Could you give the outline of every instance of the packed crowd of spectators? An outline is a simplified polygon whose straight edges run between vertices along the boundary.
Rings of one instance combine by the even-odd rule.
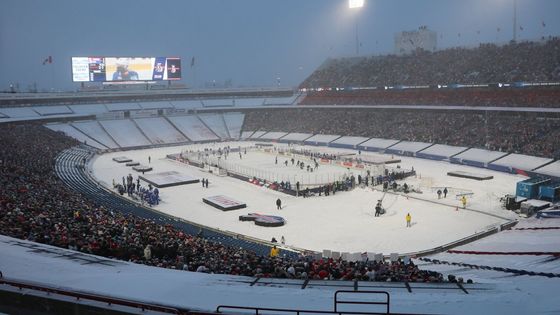
[[[29,124],[24,125],[0,124],[0,138],[3,145],[0,149],[0,227],[0,234],[36,242],[127,261],[161,267],[209,273],[285,278],[318,279],[357,279],[361,280],[439,282],[444,280],[441,274],[418,269],[412,262],[349,262],[339,259],[318,260],[303,256],[298,259],[290,259],[278,254],[261,256],[242,248],[226,246],[220,243],[208,240],[201,235],[187,235],[175,227],[129,214],[123,214],[114,209],[107,209],[94,203],[66,186],[54,173],[54,161],[58,153],[67,148],[77,145],[76,141],[39,125]]]
[[[260,130],[371,137],[415,141],[480,148],[554,158],[560,158],[560,115],[553,113],[495,111],[445,110],[396,109],[340,108],[322,108],[300,107],[288,109],[274,109],[247,111],[243,130]]]
[[[401,85],[430,85],[460,83],[465,84],[524,82],[535,82],[560,81],[560,61],[558,57],[560,49],[560,39],[555,36],[543,42],[514,42],[501,46],[493,44],[482,44],[476,48],[453,48],[432,52],[420,50],[408,55],[394,55],[363,57],[343,58],[328,60],[299,86],[303,88],[336,87],[377,87]]]
[[[476,88],[442,89],[433,88],[425,89],[387,90],[382,89],[374,90],[334,91],[327,90],[307,92],[306,96],[299,104],[304,105],[425,105],[460,106],[489,106],[512,107],[560,107],[560,87],[532,88],[494,88]]]

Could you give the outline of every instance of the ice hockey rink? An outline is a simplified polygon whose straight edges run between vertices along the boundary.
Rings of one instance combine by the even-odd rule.
[[[169,154],[227,147],[244,149],[253,147],[256,143],[242,141],[197,144],[108,153],[96,156],[88,166],[93,176],[103,185],[112,190],[112,182],[120,183],[129,173],[136,179],[140,174],[124,164],[113,161],[113,157],[124,156],[154,169],[151,173],[174,171],[196,179],[209,178],[209,187],[204,189],[200,183],[160,188],[161,203],[153,209],[184,219],[210,227],[269,241],[274,237],[279,240],[283,235],[288,246],[317,251],[326,249],[341,252],[408,253],[426,250],[450,243],[515,219],[516,215],[510,211],[502,209],[500,198],[515,191],[515,184],[525,177],[485,169],[416,158],[360,152],[364,159],[384,159],[399,158],[401,162],[387,166],[395,168],[397,164],[403,169],[415,169],[418,175],[398,182],[407,184],[423,193],[383,193],[380,186],[359,188],[346,192],[338,192],[334,195],[306,198],[292,196],[231,177],[214,175],[197,167],[165,158]],[[226,162],[271,176],[280,176],[277,180],[302,176],[329,178],[350,172],[357,176],[359,171],[331,165],[321,165],[313,173],[283,164],[286,157],[274,153],[256,152],[250,148],[246,154],[230,153]],[[283,227],[260,227],[251,222],[241,222],[238,217],[249,213],[282,216],[287,222]],[[248,204],[246,208],[225,212],[203,203],[202,198],[223,195]],[[482,181],[448,176],[449,171],[460,171],[494,176],[491,180]],[[356,150],[323,147],[305,146],[304,149],[317,152],[358,154]],[[387,213],[380,217],[374,217],[374,206],[381,198]],[[438,187],[448,187],[449,193],[447,198],[438,199],[436,192]],[[467,210],[463,210],[457,195],[468,193]],[[407,228],[405,218],[408,212],[412,218],[412,227]],[[283,209],[277,211],[275,202],[279,197],[282,201]]]

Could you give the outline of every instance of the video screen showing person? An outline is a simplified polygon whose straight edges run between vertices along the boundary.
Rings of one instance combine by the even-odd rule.
[[[127,81],[148,80],[152,80],[152,73],[154,58],[130,58],[128,57],[112,58],[107,57],[106,60],[106,65],[107,69],[106,71],[107,81]]]
[[[170,80],[177,80],[181,79],[181,60],[178,58],[167,58],[167,79]]]

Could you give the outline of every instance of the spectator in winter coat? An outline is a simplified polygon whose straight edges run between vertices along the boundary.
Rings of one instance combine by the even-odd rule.
[[[151,245],[147,245],[144,250],[144,257],[147,261],[151,260],[151,256],[152,256],[151,250],[152,246]]]
[[[273,257],[271,258],[277,257],[279,253],[279,249],[275,246],[273,246],[270,251],[270,257]]]

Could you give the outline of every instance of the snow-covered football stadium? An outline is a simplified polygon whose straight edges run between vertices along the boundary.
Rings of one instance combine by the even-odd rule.
[[[112,29],[103,39],[130,35],[130,48],[115,52],[115,44],[81,57],[76,51],[90,51],[92,47],[64,47],[63,41],[43,41],[43,32],[29,31],[38,20],[46,33],[55,30],[66,41],[77,28],[64,21],[87,21],[77,12],[94,11],[82,4],[61,4],[52,15],[49,5],[31,5],[26,1],[7,3],[1,13],[0,62],[6,70],[0,73],[0,222],[0,314],[559,314],[557,298],[560,282],[560,38],[553,36],[558,23],[552,19],[527,22],[529,14],[551,15],[558,3],[514,1],[513,39],[503,43],[501,25],[492,36],[466,25],[449,44],[452,22],[436,33],[427,25],[394,34],[391,49],[374,47],[369,42],[376,31],[362,34],[362,28],[378,29],[366,18],[374,15],[362,1],[349,1],[351,14],[339,21],[340,7],[306,0],[300,12],[289,7],[297,35],[284,42],[277,30],[291,34],[286,28],[261,11],[245,19],[248,3],[233,2],[222,22],[208,18],[198,8],[215,5],[210,1],[174,2],[163,10],[147,10],[137,3],[123,14],[122,3],[112,3],[119,25],[109,23],[111,14],[98,19]],[[161,53],[179,50],[179,55],[147,57],[145,37],[156,39]],[[53,55],[42,56],[41,71],[23,59],[26,54],[40,54],[53,45]],[[149,27],[121,25],[131,20],[158,20]],[[389,31],[392,21],[408,20],[391,16],[375,16]],[[230,73],[243,73],[248,81],[233,82]],[[449,4],[425,4],[434,14]],[[407,3],[409,11],[423,15],[419,4]],[[15,73],[5,61],[14,59],[22,68]],[[64,78],[65,91],[54,89],[56,80]],[[382,0],[375,2],[379,12],[390,11]],[[239,23],[250,40],[229,32],[240,29]],[[252,81],[262,72],[274,80]],[[271,12],[287,10],[286,0]],[[66,31],[52,27],[60,19]],[[95,29],[88,40],[98,43]],[[41,91],[47,80],[54,88]],[[477,42],[462,43],[475,34]],[[146,56],[122,56],[126,51]],[[276,49],[264,47],[273,39]],[[517,21],[517,5],[524,18]],[[159,13],[176,19],[161,20]],[[118,55],[97,55],[106,50]],[[30,27],[16,28],[26,20]],[[490,13],[491,24],[499,19]]]

